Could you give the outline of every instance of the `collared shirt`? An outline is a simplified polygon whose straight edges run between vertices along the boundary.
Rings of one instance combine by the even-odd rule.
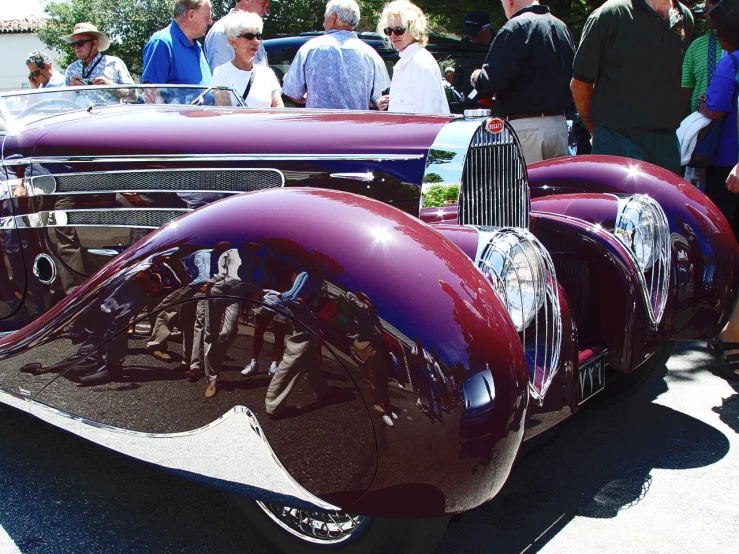
[[[431,53],[415,41],[399,53],[400,59],[395,65],[392,79],[388,112],[411,113],[439,113],[446,114],[450,113],[448,102],[446,96],[438,63]]]
[[[49,88],[65,86],[66,84],[66,78],[64,74],[53,68],[52,69],[52,74],[48,81],[43,85],[39,88]]]
[[[94,79],[98,77],[104,77],[118,84],[135,84],[124,62],[116,57],[99,53],[85,66],[81,60],[77,60],[68,66],[65,75],[65,84],[69,85],[71,78],[76,75],[84,79]],[[91,105],[106,105],[119,102],[121,100],[109,90],[86,90],[80,92],[76,95],[75,102],[85,108]]]
[[[343,30],[332,30],[305,43],[298,51],[283,81],[283,93],[293,98],[301,98],[307,93],[306,107],[312,108],[368,110],[371,102],[376,102],[383,90],[389,86],[390,82],[385,64],[375,50],[358,38],[355,32]]]
[[[570,83],[575,50],[569,30],[563,22],[551,15],[548,6],[532,5],[517,12],[499,31],[494,38],[476,85],[477,91],[488,97],[495,93],[497,112],[501,115],[565,112],[571,101]]]
[[[69,85],[71,78],[76,75],[84,79],[94,79],[98,77],[104,77],[117,84],[133,84],[134,82],[124,62],[119,58],[112,56],[99,53],[86,65],[81,60],[77,60],[70,64],[67,69],[65,75],[65,84]]]
[[[594,125],[605,127],[627,134],[645,134],[658,131],[675,131],[681,122],[683,109],[681,83],[683,58],[692,37],[694,24],[692,13],[678,1],[667,22],[643,0],[609,0],[591,14],[585,24],[582,37],[574,63],[574,77],[582,82],[595,84],[591,105],[590,118]]]
[[[143,62],[142,83],[161,84],[183,84],[206,85],[211,83],[211,72],[199,43],[196,39],[191,43],[173,19],[169,26],[154,33],[145,46],[143,52]]]
[[[697,101],[699,96],[705,93],[718,64],[725,53],[718,42],[714,32],[709,29],[707,33],[693,41],[686,52],[682,68],[682,88],[692,89],[689,109],[693,111],[697,109]],[[713,55],[712,72],[709,68],[709,56]],[[708,52],[711,44],[713,52]]]
[[[225,22],[226,17],[240,10],[231,9],[228,15],[220,19],[212,26],[205,39],[205,53],[208,64],[212,73],[219,66],[229,62],[234,58],[234,51],[224,34]],[[268,66],[268,57],[263,42],[260,41],[259,48],[253,62],[259,65]]]

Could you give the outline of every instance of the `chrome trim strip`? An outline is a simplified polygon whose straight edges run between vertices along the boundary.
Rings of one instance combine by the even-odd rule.
[[[165,434],[137,432],[113,427],[83,418],[5,391],[0,391],[0,402],[24,411],[54,426],[67,431],[109,449],[144,462],[168,469],[183,471],[208,478],[260,489],[293,498],[322,510],[338,511],[340,508],[322,500],[308,491],[292,478],[271,447],[255,415],[246,406],[236,406],[212,423],[188,432]]]
[[[228,161],[245,162],[260,161],[279,162],[302,161],[409,161],[423,159],[424,155],[390,154],[348,154],[344,155],[328,154],[313,154],[297,155],[275,154],[235,154],[207,155],[174,154],[153,156],[149,155],[133,156],[71,156],[22,158],[4,161],[7,166],[27,165],[33,163],[43,164],[64,163],[106,163],[110,162],[133,163],[154,162],[158,163],[167,162],[219,162]]]
[[[330,174],[330,177],[333,178],[355,180],[366,182],[370,182],[376,179],[373,172],[366,172],[364,173],[334,173]]]
[[[121,253],[119,251],[111,249],[93,249],[95,248],[86,250],[88,253],[96,255],[113,257],[117,256]]]

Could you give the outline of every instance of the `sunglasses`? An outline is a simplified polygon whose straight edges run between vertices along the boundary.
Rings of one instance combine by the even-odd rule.
[[[34,79],[39,77],[42,71],[43,70],[37,69],[39,70],[34,70],[29,73],[29,78],[34,78]]]
[[[73,47],[80,47],[84,46],[87,42],[91,42],[95,39],[80,39],[80,40],[73,42],[69,44]]]
[[[261,41],[263,36],[262,33],[254,33],[249,32],[239,35],[239,37],[244,38],[245,38],[250,41],[256,39]]]
[[[384,34],[389,37],[393,34],[397,35],[395,36],[400,36],[404,35],[407,29],[406,27],[387,27],[383,29]]]

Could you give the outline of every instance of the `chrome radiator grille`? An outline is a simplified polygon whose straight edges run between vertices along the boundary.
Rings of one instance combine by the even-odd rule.
[[[185,170],[147,170],[92,173],[63,174],[55,176],[57,193],[91,193],[133,191],[158,191],[167,192],[196,191],[223,192],[246,192],[281,187],[285,183],[281,171],[266,169],[187,169]]]
[[[466,224],[499,227],[508,226],[528,229],[530,205],[526,166],[517,137],[507,122],[497,119],[491,119],[482,124],[475,133],[471,142],[464,166],[459,199],[459,224]],[[495,128],[494,123],[501,128],[496,132],[490,132],[488,128]]]

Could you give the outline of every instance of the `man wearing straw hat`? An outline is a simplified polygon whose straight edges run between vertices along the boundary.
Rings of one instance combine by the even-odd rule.
[[[71,86],[97,85],[130,84],[134,83],[124,62],[117,57],[101,54],[110,46],[110,39],[103,33],[99,32],[95,26],[87,22],[76,24],[72,34],[60,37],[61,39],[71,44],[78,59],[67,67],[65,78],[66,85]]]

